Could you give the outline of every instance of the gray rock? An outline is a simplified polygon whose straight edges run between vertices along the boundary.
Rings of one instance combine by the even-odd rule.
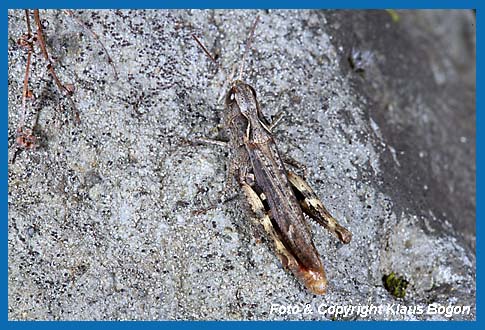
[[[56,90],[39,50],[34,56],[30,86],[37,99],[27,105],[24,122],[34,129],[39,141],[37,150],[20,152],[9,168],[9,319],[41,320],[262,319],[372,319],[376,320],[475,319],[475,17],[472,11],[240,11],[111,10],[107,11],[74,11],[75,16],[90,26],[108,48],[120,76],[117,80],[99,43],[80,25],[61,11],[41,11],[49,50],[62,81],[75,84],[74,107]],[[191,39],[192,32],[199,36],[228,72],[241,61],[249,28],[257,13],[262,17],[244,71],[244,79],[256,88],[263,111],[269,119],[281,111],[286,115],[274,132],[281,151],[307,166],[309,181],[331,213],[353,232],[353,242],[343,246],[319,226],[312,224],[315,242],[325,265],[330,285],[327,296],[312,296],[283,268],[263,235],[252,225],[243,196],[197,216],[191,212],[212,205],[226,185],[227,151],[220,147],[192,145],[186,141],[202,136],[220,138],[222,105],[217,101],[225,77]],[[21,97],[26,55],[14,42],[26,31],[23,11],[9,11],[9,159],[15,154],[15,133],[22,116]],[[423,313],[412,307],[433,304],[471,307],[471,312],[451,316]],[[394,273],[410,282],[404,298],[396,298],[384,288],[383,276]],[[346,315],[321,314],[326,307],[382,305],[382,313],[367,313],[364,307]],[[305,314],[277,306],[307,307]]]

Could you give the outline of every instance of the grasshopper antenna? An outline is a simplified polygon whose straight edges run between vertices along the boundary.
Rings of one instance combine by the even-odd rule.
[[[242,59],[241,64],[239,71],[239,80],[242,80],[242,76],[244,68],[245,61],[251,45],[256,27],[259,20],[259,15],[258,15],[255,20],[250,31],[246,44],[246,48]]]
[[[227,74],[225,71],[221,66],[210,53],[200,40],[194,35],[196,34],[191,34],[192,38],[195,40],[198,45],[204,52],[211,61],[216,64],[216,65],[223,73],[227,78]]]
[[[196,41],[199,47],[203,50],[206,55],[211,61],[217,65],[218,69],[220,69],[223,73],[225,77],[224,82],[221,93],[218,98],[218,102],[221,102],[225,94],[225,90],[227,86],[232,78],[235,72],[235,70],[234,69],[230,76],[228,76],[227,73],[222,67],[215,59],[210,53],[200,40],[194,35],[196,34],[191,34],[192,38]]]

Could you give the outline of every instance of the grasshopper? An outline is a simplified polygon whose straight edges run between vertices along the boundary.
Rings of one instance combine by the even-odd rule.
[[[285,268],[291,271],[298,280],[313,294],[325,294],[327,289],[327,279],[321,259],[313,243],[310,228],[304,217],[304,213],[331,232],[343,243],[350,243],[352,236],[351,232],[344,228],[331,216],[310,186],[302,177],[287,169],[272,135],[274,124],[270,124],[261,111],[254,88],[242,80],[244,62],[252,40],[259,17],[257,17],[249,34],[244,55],[239,70],[239,76],[236,80],[228,79],[230,86],[225,98],[225,125],[229,132],[229,143],[233,153],[229,171],[237,181],[245,196],[250,207],[272,242],[275,250]],[[222,69],[203,44],[193,35],[195,40],[209,58]]]

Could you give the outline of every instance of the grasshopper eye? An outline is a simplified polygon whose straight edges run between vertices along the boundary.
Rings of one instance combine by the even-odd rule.
[[[226,102],[227,104],[231,104],[231,103],[235,102],[235,92],[233,88],[231,88],[228,93],[226,97]]]

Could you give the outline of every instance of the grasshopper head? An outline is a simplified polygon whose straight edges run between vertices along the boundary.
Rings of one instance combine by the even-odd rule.
[[[240,80],[237,80],[233,82],[231,87],[226,96],[226,106],[230,106],[236,103],[239,107],[240,110],[244,115],[252,110],[255,110],[255,106],[257,103],[256,93],[253,87],[246,83]]]

